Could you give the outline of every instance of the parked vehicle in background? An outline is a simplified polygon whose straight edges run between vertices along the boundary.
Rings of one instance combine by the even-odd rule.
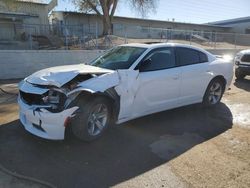
[[[229,61],[217,57],[202,49],[187,45],[167,43],[161,43],[157,44],[128,44],[115,47],[95,60],[89,66],[84,64],[55,67],[39,71],[24,79],[19,86],[20,92],[18,101],[20,108],[20,119],[26,130],[38,136],[49,139],[64,139],[65,127],[71,126],[73,133],[79,138],[86,141],[91,141],[101,136],[112,120],[117,124],[146,115],[182,106],[198,103],[202,103],[207,106],[214,106],[219,103],[224,92],[229,86],[232,80],[233,74],[233,63]]]
[[[236,78],[240,80],[241,80],[242,78],[243,80],[246,75],[250,75],[250,49],[248,50],[244,50],[239,52],[236,56],[234,61],[236,66],[235,70],[235,74]]]

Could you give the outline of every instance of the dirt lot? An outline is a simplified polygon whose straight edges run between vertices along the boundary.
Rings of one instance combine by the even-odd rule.
[[[205,109],[198,105],[189,106],[159,113],[128,122],[120,126],[113,127],[100,139],[92,143],[81,142],[70,136],[64,141],[48,141],[33,136],[25,131],[18,120],[18,111],[15,95],[4,94],[0,90],[0,152],[1,164],[6,168],[16,173],[46,181],[58,187],[146,187],[250,187],[250,77],[244,81],[233,82],[230,90],[226,92],[222,102],[217,108]],[[16,81],[1,82],[0,87],[10,92],[17,93],[16,86]]]

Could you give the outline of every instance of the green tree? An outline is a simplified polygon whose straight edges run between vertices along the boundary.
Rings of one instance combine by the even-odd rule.
[[[94,13],[102,19],[103,25],[103,35],[107,35],[112,34],[112,22],[114,14],[116,10],[117,6],[121,1],[122,0],[68,0],[71,1],[77,7],[79,11],[86,13]],[[128,0],[130,6],[134,9],[136,13],[140,13],[142,16],[146,16],[149,13],[155,10],[158,0]]]

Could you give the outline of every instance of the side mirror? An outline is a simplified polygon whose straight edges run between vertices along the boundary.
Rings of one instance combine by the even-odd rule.
[[[142,64],[146,66],[152,62],[152,60],[153,59],[149,58],[147,59],[142,62]]]
[[[153,59],[149,58],[147,59],[143,60],[145,61],[140,62],[136,69],[140,71],[140,72],[146,69],[148,65],[149,66],[151,64],[152,60]]]

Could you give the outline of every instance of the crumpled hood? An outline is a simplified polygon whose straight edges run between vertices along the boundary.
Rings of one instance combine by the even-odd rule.
[[[78,65],[70,65],[53,67],[41,70],[32,74],[32,75],[29,76],[24,80],[32,84],[43,85],[49,85],[53,86],[60,87],[65,84],[71,80],[79,74],[100,74],[114,72],[113,70],[106,69],[88,65],[80,64],[76,64]]]

